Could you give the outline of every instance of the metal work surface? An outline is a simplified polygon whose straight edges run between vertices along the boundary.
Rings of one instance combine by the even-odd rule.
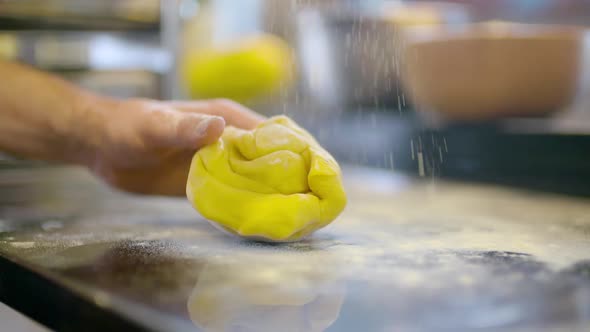
[[[512,190],[498,187],[435,181],[417,181],[384,171],[345,168],[345,177],[350,203],[340,219],[303,242],[280,245],[247,242],[224,235],[200,218],[184,199],[135,197],[111,191],[79,169],[56,167],[0,170],[0,300],[57,330],[99,330],[110,329],[178,331],[209,330],[226,331],[590,331],[590,199]]]

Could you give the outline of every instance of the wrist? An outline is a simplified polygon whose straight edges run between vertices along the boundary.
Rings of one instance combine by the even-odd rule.
[[[106,119],[105,110],[112,109],[117,101],[109,98],[96,95],[86,92],[82,92],[76,96],[69,114],[65,118],[66,120],[65,125],[58,129],[59,135],[63,143],[64,151],[64,161],[84,166],[91,167],[95,161],[103,134],[102,132],[105,125]]]

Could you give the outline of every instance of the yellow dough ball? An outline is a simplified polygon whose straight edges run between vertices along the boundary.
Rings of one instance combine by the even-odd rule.
[[[212,47],[190,51],[185,56],[182,69],[187,90],[192,98],[230,98],[243,103],[275,92],[282,84],[290,81],[293,72],[292,68],[293,64],[290,48],[286,43],[277,37],[270,35],[262,35],[249,38],[228,47]]]
[[[341,213],[346,204],[346,196],[343,188],[339,166],[332,156],[320,146],[312,136],[285,116],[277,116],[266,121],[250,132],[228,126],[219,141],[198,151],[193,158],[187,182],[187,197],[196,210],[215,225],[233,234],[253,239],[277,242],[296,241],[327,225]]]

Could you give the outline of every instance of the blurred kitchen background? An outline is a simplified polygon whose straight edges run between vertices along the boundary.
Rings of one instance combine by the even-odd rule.
[[[121,98],[134,97],[169,99],[232,98],[266,115],[289,114],[307,128],[343,163],[378,167],[435,179],[441,177],[490,182],[590,196],[590,104],[587,25],[590,21],[590,1],[566,0],[468,0],[438,1],[330,0],[126,0],[78,1],[0,0],[0,57],[21,61],[55,73],[91,90]]]
[[[495,183],[546,191],[590,196],[590,59],[587,28],[590,23],[590,0],[466,0],[438,1],[321,0],[0,0],[0,57],[23,62],[60,75],[90,90],[120,98],[137,97],[168,99],[232,98],[266,115],[287,113],[311,131],[343,164],[364,165],[433,179],[446,178]],[[2,330],[23,331],[45,330],[1,306]],[[0,167],[37,167],[35,163],[0,156]],[[9,84],[11,78],[1,77],[1,84]]]

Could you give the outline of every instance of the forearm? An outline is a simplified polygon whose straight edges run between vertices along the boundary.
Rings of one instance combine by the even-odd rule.
[[[84,105],[96,97],[81,89],[56,77],[19,64],[0,61],[0,118],[0,151],[4,151],[17,156],[34,159],[54,161],[80,162],[81,151],[75,151],[83,149],[74,132],[77,119],[83,116]]]
[[[32,159],[73,163],[84,166],[113,186],[135,193],[166,195],[184,195],[188,170],[195,151],[204,146],[216,142],[222,134],[226,124],[249,130],[254,128],[263,121],[262,117],[238,104],[224,100],[215,100],[188,102],[168,102],[144,99],[119,100],[90,93],[54,76],[21,65],[0,61],[0,151]]]

